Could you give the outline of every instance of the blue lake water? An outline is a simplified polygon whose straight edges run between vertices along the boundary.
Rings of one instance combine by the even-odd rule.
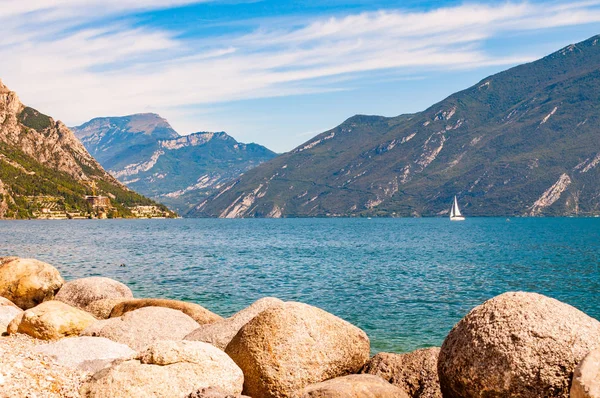
[[[37,258],[55,265],[67,279],[98,275],[110,277],[127,283],[138,297],[163,297],[196,302],[221,315],[228,316],[264,296],[304,302],[320,307],[361,327],[370,336],[373,351],[403,352],[426,346],[439,346],[452,326],[473,307],[500,293],[519,290],[540,292],[573,305],[600,320],[600,219],[554,218],[543,219],[523,218],[514,219],[474,218],[462,223],[452,223],[446,219],[262,219],[242,220],[190,219],[170,220],[0,221],[0,256],[9,255]]]

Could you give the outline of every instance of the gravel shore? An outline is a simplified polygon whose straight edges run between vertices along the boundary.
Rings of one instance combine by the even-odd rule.
[[[80,397],[78,390],[84,380],[88,377],[87,373],[70,369],[56,364],[50,359],[33,351],[36,346],[49,343],[44,341],[35,339],[23,334],[18,334],[0,337],[0,398],[35,398],[66,397],[71,398]]]

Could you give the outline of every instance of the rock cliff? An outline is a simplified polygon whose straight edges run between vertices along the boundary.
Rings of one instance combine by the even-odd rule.
[[[89,153],[68,127],[61,122],[21,103],[16,93],[10,90],[0,80],[0,218],[65,217],[71,213],[80,216],[90,216],[94,211],[94,205],[89,205],[85,199],[85,195],[92,195],[96,189],[98,194],[107,196],[112,203],[109,210],[113,216],[129,216],[133,214],[130,208],[139,205],[161,206],[131,191],[106,172]]]

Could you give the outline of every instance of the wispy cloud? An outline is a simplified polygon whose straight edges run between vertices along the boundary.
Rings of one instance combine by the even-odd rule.
[[[469,4],[421,12],[390,10],[326,18],[305,19],[288,26],[262,24],[250,33],[199,38],[181,38],[180,33],[127,22],[128,18],[108,19],[101,24],[93,23],[103,17],[120,16],[142,10],[170,7],[200,2],[191,0],[57,0],[49,6],[46,0],[2,0],[0,11],[0,76],[29,103],[70,123],[78,123],[96,116],[152,111],[181,118],[190,105],[211,104],[227,101],[344,89],[344,83],[376,71],[393,70],[408,74],[443,68],[474,68],[491,65],[506,65],[530,60],[532,55],[516,54],[510,57],[494,57],[485,51],[484,42],[502,33],[600,22],[600,0],[565,4],[507,3],[500,5]]]
[[[0,11],[0,18],[27,15],[36,15],[50,19],[64,18],[77,16],[84,17],[88,19],[94,19],[100,16],[120,13],[130,11],[148,10],[175,7],[196,3],[207,2],[212,0],[54,0],[50,1],[46,0],[2,0]]]

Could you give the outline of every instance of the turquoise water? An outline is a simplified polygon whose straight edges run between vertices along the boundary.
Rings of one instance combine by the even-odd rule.
[[[454,224],[446,219],[341,219],[217,220],[212,219],[71,221],[0,221],[0,254],[39,258],[56,266],[66,279],[97,275],[111,277],[128,284],[137,296],[169,298],[194,301],[221,315],[227,316],[266,295],[304,302],[323,308],[359,326],[370,335],[373,351],[401,352],[440,344],[452,326],[474,306],[504,291],[522,290],[543,293],[575,306],[600,320],[600,219],[493,219],[482,218]]]

